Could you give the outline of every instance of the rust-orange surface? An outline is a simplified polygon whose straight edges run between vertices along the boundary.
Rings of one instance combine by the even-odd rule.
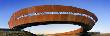
[[[34,22],[38,23],[37,22],[41,22],[41,23],[44,23],[48,21],[48,22],[52,22],[55,23],[56,20],[57,22],[63,22],[63,21],[67,21],[67,22],[73,22],[73,25],[75,21],[78,25],[81,25],[83,28],[87,28],[87,31],[93,28],[92,27],[94,26],[98,19],[97,19],[97,17],[95,16],[96,15],[84,9],[73,7],[72,6],[63,6],[63,5],[41,5],[41,6],[33,6],[33,7],[25,8],[15,12],[15,13],[13,13],[13,15],[11,17],[9,22],[9,27],[10,27],[10,29],[13,29],[14,27],[18,27],[25,24],[25,25],[30,25],[26,23],[34,23],[35,25],[40,25],[40,24],[36,24]],[[36,16],[34,15],[34,16],[21,17],[23,18],[17,19],[19,17],[27,14],[30,14],[30,13],[43,13],[43,12],[73,12],[73,13],[80,13],[80,14],[85,14],[93,18],[93,20],[89,18],[87,16],[77,16],[77,15],[71,15],[71,14],[45,14],[45,15],[38,15]],[[77,23],[80,23],[80,24]],[[85,29],[82,29],[85,30]],[[95,20],[93,21],[93,20]],[[85,25],[83,26],[83,25]],[[31,24],[30,24],[31,25]],[[42,25],[42,24],[41,24]],[[86,27],[85,27],[86,26]]]

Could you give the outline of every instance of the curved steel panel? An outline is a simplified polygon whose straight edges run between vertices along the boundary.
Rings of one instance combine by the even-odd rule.
[[[56,21],[60,23],[65,22],[69,23],[67,22],[78,24],[76,25],[81,25],[83,29],[84,30],[88,31],[88,30],[92,29],[93,25],[94,26],[98,19],[96,18],[98,17],[94,16],[96,15],[84,9],[82,9],[70,6],[55,5],[43,5],[41,6],[35,6],[27,8],[22,9],[14,13],[11,17],[9,23],[9,27],[12,29],[16,28],[16,30],[19,26],[19,28],[22,27],[23,28],[28,26],[25,25],[31,25],[31,24],[36,22],[36,23],[40,23],[38,22],[43,23],[47,23],[47,24],[52,22],[55,23]],[[48,12],[52,13],[54,14],[42,14],[44,13],[48,13],[46,12],[50,13]],[[41,24],[33,24],[36,25],[43,25]],[[64,12],[63,14],[59,14],[57,13],[61,13]],[[30,24],[28,23],[32,23]],[[56,13],[58,14],[55,14]],[[72,13],[74,14],[71,14]],[[39,14],[41,15],[38,15]]]

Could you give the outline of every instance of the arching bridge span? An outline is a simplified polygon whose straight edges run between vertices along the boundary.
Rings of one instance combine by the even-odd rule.
[[[27,27],[39,25],[54,24],[52,23],[56,24],[60,24],[58,23],[63,24],[63,23],[66,24],[67,23],[81,26],[81,28],[77,30],[80,30],[80,32],[87,31],[91,30],[93,26],[94,26],[98,19],[96,18],[98,17],[94,16],[96,15],[84,9],[74,7],[70,6],[56,5],[42,5],[40,6],[35,6],[27,8],[22,9],[14,13],[11,17],[10,22],[9,20],[9,25],[10,29],[20,30]]]

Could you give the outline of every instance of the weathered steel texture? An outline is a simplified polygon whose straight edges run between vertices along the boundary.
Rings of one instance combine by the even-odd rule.
[[[55,5],[44,5],[40,6],[35,6],[27,8],[22,9],[16,12],[12,15],[10,19],[9,24],[10,29],[14,29],[16,27],[22,26],[22,29],[25,24],[25,26],[28,25],[32,25],[28,23],[34,23],[34,25],[41,25],[43,24],[37,24],[37,23],[41,22],[42,23],[47,23],[51,22],[55,23],[56,21],[60,22],[64,22],[63,21],[67,23],[68,22],[72,23],[70,22],[77,24],[77,25],[81,25],[83,29],[83,32],[85,30],[86,31],[90,30],[91,28],[92,30],[93,24],[94,26],[97,21],[98,20],[96,16],[94,16],[96,15],[84,9],[77,8],[75,7],[69,6]],[[70,12],[84,14],[88,15],[89,16],[93,18],[91,19],[85,16],[72,15],[68,14],[50,14],[40,15],[34,16],[36,15],[32,16],[29,16],[18,19],[17,18],[23,15],[24,15],[32,13],[40,13],[41,12]],[[35,23],[36,21],[36,24]]]

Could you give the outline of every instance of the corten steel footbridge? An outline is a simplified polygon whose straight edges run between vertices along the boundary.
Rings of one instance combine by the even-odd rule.
[[[76,30],[78,31],[73,31],[77,33],[85,32],[91,30],[93,26],[94,26],[98,19],[97,18],[95,15],[96,14],[91,13],[91,12],[84,9],[79,8],[70,6],[56,5],[42,5],[40,6],[35,6],[27,8],[22,9],[14,13],[13,14],[11,17],[10,22],[9,20],[9,25],[10,29],[16,30],[20,30],[25,28],[28,27],[40,25],[55,24],[69,24],[78,25],[82,27]]]

